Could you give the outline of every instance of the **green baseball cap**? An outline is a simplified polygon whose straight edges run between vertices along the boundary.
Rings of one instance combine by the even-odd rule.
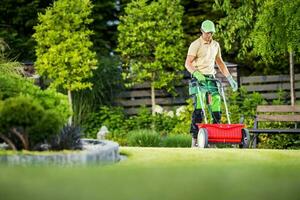
[[[215,30],[215,26],[213,22],[209,20],[205,20],[204,22],[203,20],[201,27],[202,31],[207,32],[213,32],[214,34]]]

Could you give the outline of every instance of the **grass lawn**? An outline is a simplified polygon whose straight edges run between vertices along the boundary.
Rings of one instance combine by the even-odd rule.
[[[0,200],[21,199],[55,200],[60,199],[92,199],[115,200],[119,199],[134,200],[159,200],[168,199],[172,200],[225,199],[231,200],[238,199],[275,199],[300,199],[300,150],[257,150],[251,149],[247,150],[233,149],[206,149],[202,150],[185,148],[138,148],[122,147],[120,151],[128,155],[127,159],[116,164],[103,166],[33,166],[29,167],[13,166],[0,166]]]

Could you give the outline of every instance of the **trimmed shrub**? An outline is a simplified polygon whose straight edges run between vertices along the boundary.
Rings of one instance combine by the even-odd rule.
[[[26,90],[25,88],[31,89],[30,88],[33,83],[31,83],[25,79],[19,77],[6,74],[0,74],[0,85],[1,83],[0,92],[0,96],[1,100],[4,100],[11,97],[17,96],[21,93],[25,94],[23,93],[26,93],[22,91]]]
[[[72,112],[71,112],[68,101],[67,96],[61,93],[57,92],[53,89],[50,89],[42,90],[39,88],[35,88],[35,89],[34,93],[30,93],[28,94],[38,101],[42,107],[46,110],[51,112],[55,112],[58,117],[59,115],[61,122],[66,123]]]
[[[3,102],[0,111],[0,129],[2,134],[6,135],[15,145],[17,149],[21,149],[25,148],[32,149],[39,143],[43,143],[53,135],[57,134],[59,130],[63,125],[64,122],[61,121],[59,116],[55,112],[51,111],[45,111],[43,107],[35,100],[31,97],[21,96],[10,98]],[[19,133],[26,143],[28,145],[24,145],[24,143],[18,134]]]
[[[59,133],[64,124],[64,123],[59,115],[59,114],[51,110],[45,110],[42,117],[37,121],[36,120],[36,125],[32,127],[28,130],[30,138],[29,139],[31,145],[30,145],[32,149],[37,149],[39,144],[48,143],[51,138]]]
[[[38,86],[34,85],[32,81],[21,77],[13,76],[2,74],[0,74],[0,100],[4,100],[11,97],[16,97],[20,95],[26,96],[30,96],[34,99],[46,110],[51,110],[57,113],[60,117],[62,121],[66,122],[68,118],[71,114],[70,108],[69,108],[67,96],[57,92],[53,89],[41,90]]]
[[[159,147],[161,141],[161,137],[160,136],[157,132],[149,130],[134,130],[128,133],[128,145],[131,146],[150,147]]]
[[[191,147],[191,136],[189,135],[169,135],[171,136],[166,136],[162,141],[162,146],[165,147]]]

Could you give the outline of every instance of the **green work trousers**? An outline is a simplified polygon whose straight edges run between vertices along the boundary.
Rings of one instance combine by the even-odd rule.
[[[194,111],[192,115],[192,120],[191,124],[190,133],[191,133],[193,138],[197,138],[198,131],[198,127],[197,125],[198,123],[202,123],[203,117],[203,115],[202,106],[206,107],[207,105],[210,112],[213,122],[214,123],[220,123],[221,119],[221,99],[217,84],[216,82],[211,80],[207,80],[204,82],[199,83],[195,78],[193,78],[190,84],[189,92],[192,96],[194,101]],[[201,99],[199,98],[202,98],[202,102],[201,104]],[[199,91],[198,89],[197,87],[199,87]]]

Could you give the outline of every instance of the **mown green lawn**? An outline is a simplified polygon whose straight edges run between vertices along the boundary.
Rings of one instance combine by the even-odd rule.
[[[19,199],[55,200],[60,199],[94,199],[113,200],[117,199],[136,200],[159,200],[168,199],[172,200],[225,199],[231,200],[238,199],[284,199],[288,200],[300,199],[300,150],[257,150],[251,149],[247,150],[235,149],[206,149],[202,150],[185,148],[136,148],[122,147],[121,151],[128,155],[127,159],[116,164],[103,166],[40,166],[24,167],[0,166],[0,200]]]

